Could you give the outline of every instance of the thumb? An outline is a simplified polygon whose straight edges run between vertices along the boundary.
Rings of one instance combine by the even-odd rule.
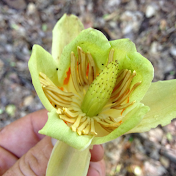
[[[51,142],[51,138],[47,136],[45,137],[26,153],[8,170],[7,170],[3,176],[17,176],[15,175],[21,176],[28,175],[32,176],[39,175],[45,175],[48,161],[52,150],[53,148],[53,146]],[[21,145],[23,145],[22,143]]]

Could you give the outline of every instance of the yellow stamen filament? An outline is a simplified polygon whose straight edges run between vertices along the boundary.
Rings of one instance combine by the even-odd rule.
[[[89,71],[88,76],[89,86],[91,84],[96,77],[96,67],[93,59],[90,53],[87,53],[87,55],[89,62]]]
[[[131,70],[128,70],[127,73],[122,81],[122,82],[119,87],[119,83],[115,88],[117,88],[115,91],[115,93],[114,91],[111,97],[117,96],[122,90],[126,84],[126,83],[130,77],[131,75]]]
[[[75,88],[75,89],[77,92],[81,91],[81,89],[78,83],[78,79],[77,68],[77,60],[74,53],[72,51],[71,53],[71,72],[73,84]]]
[[[72,131],[75,131],[76,133],[76,129],[79,127],[81,120],[81,116],[79,115],[75,122],[71,127]]]
[[[81,74],[84,81],[85,85],[88,85],[88,80],[86,76],[87,66],[87,60],[86,55],[82,49],[80,48],[81,63],[81,72],[78,73]]]
[[[84,135],[89,134],[90,128],[91,127],[89,123],[86,128],[83,130],[82,131],[82,132]]]
[[[85,60],[85,53],[82,53],[82,49],[79,47],[77,47],[78,57],[78,71],[79,75],[78,73],[80,84],[82,86],[86,85],[85,84],[84,81],[83,74],[79,74],[84,72],[82,71],[84,70],[82,70],[84,66],[83,64],[82,66],[82,59]]]
[[[47,93],[49,92],[44,91],[47,97],[53,104],[52,105],[56,106],[54,105],[61,107],[65,106],[66,107],[70,106],[68,105],[70,104],[64,104],[60,102],[55,99],[49,94]]]
[[[72,51],[70,56],[71,58],[70,71],[71,69],[71,79],[76,92],[75,94],[71,92],[67,92],[59,89],[44,73],[39,73],[39,79],[43,90],[46,96],[51,103],[53,107],[57,109],[57,113],[59,118],[63,120],[71,129],[73,131],[78,133],[78,135],[97,135],[96,130],[96,124],[98,123],[104,129],[109,132],[111,132],[117,128],[123,123],[123,119],[117,122],[114,118],[105,113],[107,111],[110,109],[115,109],[120,111],[122,113],[127,108],[135,103],[135,101],[130,101],[130,96],[133,91],[142,83],[138,82],[132,85],[136,72],[131,73],[131,70],[125,69],[120,71],[117,77],[115,86],[113,91],[109,100],[102,110],[102,112],[96,116],[90,117],[86,116],[86,114],[82,112],[81,108],[81,104],[85,95],[89,85],[93,82],[97,75],[96,65],[94,59],[90,53],[85,53],[80,46],[77,47],[78,59]],[[107,65],[114,60],[114,55],[115,49],[110,49],[109,56]],[[89,65],[88,76],[86,75],[87,71],[88,63]],[[96,83],[94,86],[98,85],[100,83]]]
[[[64,120],[65,121],[70,123],[74,123],[76,120],[77,119],[70,118],[65,115],[59,115],[60,119]]]
[[[90,122],[90,118],[87,118],[81,125],[78,129],[77,127],[77,132],[80,136],[81,135],[83,131]]]
[[[109,55],[108,64],[112,62],[114,57],[114,51],[116,50],[112,49],[111,49],[109,53]]]
[[[96,131],[95,133],[94,119],[91,118],[91,130],[90,131],[92,135],[97,135]]]

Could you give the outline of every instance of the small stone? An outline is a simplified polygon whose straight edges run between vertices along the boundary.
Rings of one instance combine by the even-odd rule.
[[[5,110],[6,112],[9,116],[14,117],[15,115],[16,110],[16,106],[12,104],[8,104],[10,105],[7,105]]]
[[[147,18],[149,18],[155,15],[156,11],[154,7],[150,5],[148,5],[146,9],[146,13],[145,14]]]
[[[30,95],[30,96],[25,97],[23,103],[24,106],[27,107],[31,105],[34,99],[33,96]]]
[[[176,47],[172,46],[170,50],[170,54],[173,56],[176,56]]]
[[[27,14],[30,15],[35,13],[36,12],[36,8],[35,4],[31,3],[29,3],[27,7]]]
[[[153,42],[151,45],[150,52],[153,54],[158,54],[158,42]]]
[[[160,161],[165,168],[168,168],[170,163],[169,161],[170,160],[165,157],[161,156],[160,159]]]
[[[165,30],[167,26],[167,21],[165,19],[161,19],[160,24],[160,28],[161,30]]]
[[[154,128],[156,129],[151,129],[149,132],[149,139],[154,142],[158,142],[162,140],[163,136],[163,131],[159,128]]]

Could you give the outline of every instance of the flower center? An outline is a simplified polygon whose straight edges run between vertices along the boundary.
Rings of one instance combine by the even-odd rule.
[[[135,103],[135,101],[130,102],[129,98],[131,94],[141,82],[139,82],[131,86],[132,79],[136,75],[135,71],[131,72],[131,70],[124,69],[119,72],[118,67],[117,61],[113,61],[114,48],[110,51],[107,65],[101,73],[97,77],[96,65],[93,58],[90,53],[85,53],[78,45],[77,50],[78,56],[78,60],[73,52],[71,52],[71,63],[70,68],[67,73],[67,77],[64,82],[68,85],[63,85],[63,87],[59,88],[43,73],[39,74],[40,78],[40,82],[42,86],[44,92],[46,96],[50,102],[57,110],[58,116],[70,127],[72,131],[76,132],[80,135],[97,135],[96,128],[98,124],[104,129],[109,132],[113,131],[115,129],[122,123],[123,123],[123,119],[117,120],[107,113],[108,111],[114,109],[120,111],[121,115],[125,109]]]

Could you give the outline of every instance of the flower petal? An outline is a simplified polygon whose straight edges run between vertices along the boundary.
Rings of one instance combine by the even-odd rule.
[[[53,107],[46,97],[42,89],[39,78],[39,73],[41,72],[45,74],[57,85],[58,85],[57,72],[56,68],[56,64],[51,55],[40,46],[38,45],[34,45],[32,50],[32,54],[30,59],[28,63],[29,68],[32,79],[33,84],[38,95],[41,101],[47,110],[49,111],[53,109]]]
[[[77,51],[77,46],[80,46],[84,52],[88,52],[91,53],[96,65],[100,72],[103,68],[104,68],[107,61],[108,55],[111,47],[107,39],[104,35],[104,34],[97,30],[90,28],[89,28],[82,31],[81,32],[76,38],[65,47],[64,47],[63,51],[59,60],[58,79],[60,83],[60,85],[62,85],[65,77],[66,77],[66,73],[70,66],[70,55],[72,51],[74,52],[76,56],[78,56]]]
[[[120,126],[109,134],[103,137],[95,137],[92,141],[92,145],[104,143],[112,140],[115,139],[120,136],[126,133],[133,128],[138,124],[139,124],[142,119],[149,110],[149,107],[145,106],[141,103],[139,103],[124,117],[123,122]]]
[[[62,52],[64,47],[72,41],[84,28],[83,24],[81,22],[78,17],[74,16],[75,15],[70,15],[64,14],[61,19],[57,22],[53,30],[52,47],[52,54],[53,58],[57,60],[60,56]]]
[[[89,146],[93,138],[93,136],[82,135],[80,136],[75,132],[74,132],[65,124],[63,120],[62,120],[57,116],[60,116],[56,113],[56,109],[53,109],[52,111],[48,113],[48,120],[45,125],[39,132],[41,134],[43,134],[51,137],[64,142],[71,146],[72,147],[79,150],[82,150]]]
[[[131,52],[136,52],[136,48],[134,43],[129,39],[120,39],[116,40],[110,41],[109,42],[112,48],[114,48],[115,52],[114,53],[114,59],[120,61],[118,60],[123,60],[126,56],[128,54]]]
[[[65,143],[60,141],[58,141],[55,145],[52,151],[47,168],[46,175],[47,176],[72,176],[76,175],[81,176],[86,176],[87,174],[88,169],[90,161],[90,157],[91,157],[89,150],[89,147],[82,151],[75,149],[71,147]]]
[[[164,126],[170,123],[172,119],[176,118],[176,80],[170,80],[166,81],[162,81],[156,82],[151,84],[151,86],[142,101],[144,104],[150,107],[150,110],[139,124],[128,133],[144,132],[148,131],[152,128],[154,128],[158,126],[160,123],[163,127]]]

